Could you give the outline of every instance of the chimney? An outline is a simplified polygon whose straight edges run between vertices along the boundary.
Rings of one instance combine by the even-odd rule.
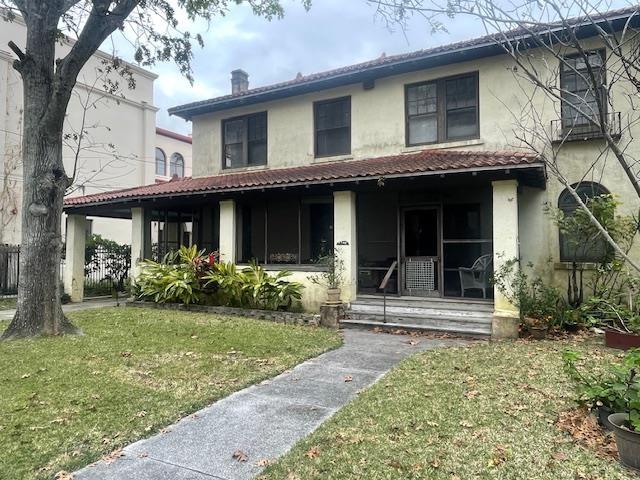
[[[241,69],[237,69],[231,72],[232,94],[236,94],[240,93],[245,92],[249,89],[248,73]]]

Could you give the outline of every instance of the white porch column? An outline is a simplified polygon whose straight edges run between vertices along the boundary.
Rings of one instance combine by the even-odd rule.
[[[84,293],[84,278],[85,256],[86,230],[86,216],[82,215],[68,215],[67,219],[66,236],[66,254],[63,280],[65,293],[69,294],[72,302],[82,302]]]
[[[519,259],[518,220],[518,180],[502,180],[492,182],[493,192],[493,233],[494,271],[498,271],[507,261],[514,259]],[[492,338],[496,339],[509,338],[517,338],[518,334],[519,316],[519,308],[512,303],[494,287],[494,312],[492,326]]]
[[[220,216],[219,229],[220,227],[219,238],[219,245],[220,261],[236,263],[236,204],[234,200],[224,200],[219,203]]]
[[[342,301],[346,302],[350,302],[356,299],[357,291],[357,271],[358,261],[357,257],[356,202],[356,196],[355,192],[349,191],[338,191],[334,193],[334,240],[336,253],[344,264],[344,273],[342,281],[341,296]]]
[[[150,224],[149,227],[149,233],[147,236],[147,231],[145,219],[145,212],[144,208],[131,208],[132,222],[132,227],[131,260],[130,277],[132,281],[137,277],[140,272],[138,265],[139,262],[145,259],[145,251],[146,245],[150,240]]]

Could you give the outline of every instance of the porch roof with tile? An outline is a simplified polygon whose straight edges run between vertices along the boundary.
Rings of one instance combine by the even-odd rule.
[[[534,169],[544,183],[544,164],[538,157],[527,153],[503,151],[476,151],[422,150],[416,152],[357,160],[318,163],[302,166],[270,169],[265,168],[194,178],[175,178],[170,181],[143,186],[66,198],[64,204],[66,210],[141,200],[147,200],[206,193],[222,193],[299,186],[361,181],[384,178],[417,177],[437,174],[480,171],[520,169]]]

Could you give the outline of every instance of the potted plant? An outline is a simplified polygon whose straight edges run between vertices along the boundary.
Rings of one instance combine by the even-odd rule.
[[[625,411],[611,414],[608,418],[613,427],[614,432],[621,462],[626,466],[640,471],[640,378],[638,375],[640,364],[640,350],[631,350],[625,357],[624,366],[627,370],[624,382],[620,385],[624,387]]]
[[[541,340],[546,338],[547,333],[549,328],[550,321],[550,317],[546,316],[526,316],[523,321],[524,324],[533,339]]]
[[[344,272],[344,262],[334,250],[333,254],[323,256],[318,259],[318,264],[324,267],[323,271],[319,274],[311,277],[311,281],[315,284],[327,287],[327,304],[332,305],[336,305],[341,303],[340,297],[342,280]]]
[[[605,332],[605,344],[607,347],[625,350],[632,348],[640,348],[640,315],[632,308],[622,304],[618,304],[608,299],[597,297],[593,297],[583,304],[582,309],[590,322],[594,325],[602,327]]]
[[[582,361],[582,356],[576,351],[567,348],[563,353],[563,359],[565,371],[574,382],[576,387],[577,393],[576,401],[580,404],[586,405],[596,415],[599,424],[608,430],[612,430],[613,426],[609,422],[608,417],[613,413],[626,411],[626,402],[623,395],[625,382],[628,374],[628,369],[613,365],[603,371],[595,373],[587,373],[578,368],[578,362]]]

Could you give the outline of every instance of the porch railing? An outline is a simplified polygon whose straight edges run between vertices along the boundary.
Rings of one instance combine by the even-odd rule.
[[[393,262],[387,271],[379,287],[383,292],[383,323],[386,323],[386,300],[387,286],[390,279],[393,273],[396,268],[398,263],[397,261],[393,261]]]

